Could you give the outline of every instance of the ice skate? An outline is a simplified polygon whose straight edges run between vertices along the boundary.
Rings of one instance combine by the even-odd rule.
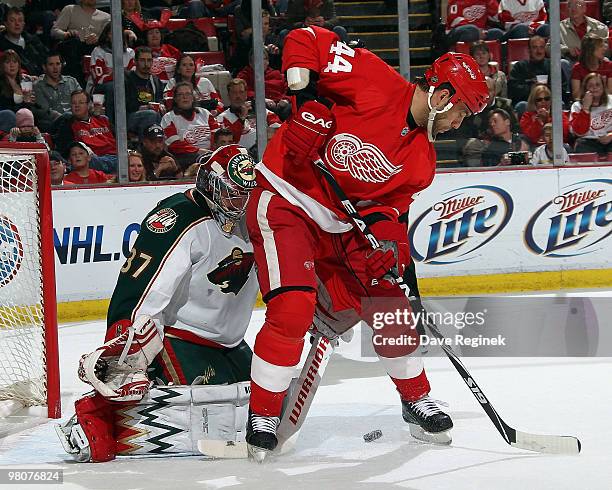
[[[249,410],[249,418],[248,418],[246,439],[248,450],[249,458],[261,464],[265,459],[269,457],[276,447],[278,443],[276,435],[276,431],[280,422],[279,417],[257,415]]]
[[[413,437],[419,440],[430,443],[447,445],[451,443],[452,439],[449,432],[453,425],[452,421],[449,415],[440,410],[436,402],[427,395],[413,402],[402,400],[402,414],[403,418],[409,425],[410,432]]]

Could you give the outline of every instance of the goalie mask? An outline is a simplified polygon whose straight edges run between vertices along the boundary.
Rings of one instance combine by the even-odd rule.
[[[246,149],[236,144],[219,147],[205,161],[201,162],[196,179],[196,188],[208,201],[214,217],[224,232],[230,233],[235,225],[245,213],[250,191],[256,186],[255,162]]]

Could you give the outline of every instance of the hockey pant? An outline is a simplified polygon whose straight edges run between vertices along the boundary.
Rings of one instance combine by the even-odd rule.
[[[165,327],[164,348],[156,357],[150,367],[149,378],[159,384],[189,385],[195,383],[208,385],[229,384],[250,380],[250,369],[252,354],[250,347],[243,341],[233,348],[228,348],[200,338],[186,331]]]
[[[256,339],[251,372],[252,386],[251,409],[258,414],[276,416],[280,414],[283,399],[300,359],[305,334],[312,323],[317,303],[318,279],[332,299],[333,311],[354,310],[370,327],[378,314],[412,310],[401,289],[385,280],[373,281],[366,271],[365,257],[371,246],[354,230],[339,234],[326,233],[302,210],[275,193],[258,187],[251,194],[247,211],[247,223],[254,250],[261,292],[267,305],[266,320]],[[414,328],[399,321],[390,321],[376,331],[381,337],[389,338],[402,336],[412,338],[401,345],[374,345],[375,350],[403,399],[413,401],[428,393],[430,388],[417,350],[419,338]],[[405,241],[407,232],[405,236],[397,238]]]

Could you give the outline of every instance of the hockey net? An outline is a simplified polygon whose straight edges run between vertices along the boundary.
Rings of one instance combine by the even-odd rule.
[[[0,417],[5,417],[21,408],[42,405],[47,407],[47,417],[54,418],[60,417],[59,377],[52,216],[48,151],[41,145],[31,144],[4,144],[0,145]]]

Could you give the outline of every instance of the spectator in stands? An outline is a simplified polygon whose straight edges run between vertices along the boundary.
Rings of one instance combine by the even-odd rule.
[[[491,54],[488,45],[482,41],[476,41],[470,48],[470,54],[478,64],[480,69],[484,75],[490,77],[495,83],[495,95],[505,98],[507,98],[508,93],[507,86],[507,79],[505,73],[499,69],[497,62],[491,62]]]
[[[157,76],[165,85],[175,71],[176,64],[181,59],[181,52],[175,47],[170,44],[164,43],[161,28],[161,23],[158,21],[147,21],[144,25],[146,44],[151,50],[153,58],[152,74]]]
[[[21,74],[21,61],[18,54],[13,50],[6,50],[0,57],[0,111],[12,111],[14,113],[21,108],[30,108],[35,101],[35,95],[33,91],[33,85],[29,77]],[[11,129],[14,125],[14,115],[5,114],[5,117],[11,118]]]
[[[552,97],[550,89],[544,84],[535,84],[532,89],[527,102],[527,107],[520,120],[521,133],[526,136],[531,145],[540,145],[544,143],[543,132],[543,128],[546,123],[552,122],[551,105],[551,99]],[[569,136],[569,121],[567,116],[564,112],[562,116],[563,126],[563,139],[567,144]]]
[[[58,122],[59,129],[55,141],[57,149],[63,154],[67,155],[72,143],[76,141],[84,143],[91,152],[91,167],[108,174],[116,173],[117,165],[117,148],[115,139],[109,119],[103,115],[94,113],[90,115],[90,96],[85,90],[76,90],[71,95],[71,115],[67,114],[61,117]]]
[[[46,132],[54,132],[53,126],[60,116],[70,111],[70,100],[72,92],[81,88],[78,82],[75,78],[68,76],[62,74],[63,62],[61,56],[57,53],[51,53],[47,57],[43,67],[44,74],[41,79],[34,83],[34,91],[36,103],[33,107],[33,112],[40,128]]]
[[[511,132],[511,122],[509,114],[505,111],[501,109],[495,109],[489,113],[489,131],[491,138],[489,142],[483,151],[481,165],[484,166],[507,165],[511,163],[507,155],[510,152],[529,151],[529,146],[519,134]]]
[[[168,148],[174,155],[179,166],[183,169],[194,163],[199,154],[203,153],[211,148],[212,134],[220,126],[208,110],[196,106],[193,91],[193,86],[187,82],[181,82],[176,85],[173,102],[173,110],[165,115],[161,122]]]
[[[581,81],[591,72],[599,73],[606,82],[607,92],[612,92],[612,62],[608,60],[605,56],[608,46],[607,40],[600,38],[593,34],[586,34],[581,41],[581,51],[579,56],[579,60],[572,68],[571,82],[572,96],[574,100],[580,100],[581,96]]]
[[[252,46],[251,0],[244,1],[236,8],[235,25],[237,36],[237,44],[236,49],[229,63],[232,74],[235,74],[248,64],[248,54]],[[276,56],[280,58],[279,50],[280,41],[270,33],[270,15],[269,11],[264,9],[262,4],[262,32],[264,42],[264,46],[272,45]],[[266,1],[262,0],[263,4]]]
[[[64,177],[64,184],[94,184],[107,183],[112,177],[99,170],[93,170],[90,166],[93,154],[92,150],[83,142],[75,141],[69,145],[69,158],[72,169],[73,170]]]
[[[551,122],[544,125],[543,134],[545,143],[535,149],[531,158],[530,163],[535,166],[540,165],[551,165],[554,163],[553,144],[553,126]],[[564,146],[562,149],[563,163],[569,163],[569,156]]]
[[[25,23],[24,12],[18,7],[12,7],[8,9],[4,23],[6,28],[4,32],[0,33],[0,51],[14,50],[19,56],[21,60],[22,68],[27,71],[29,75],[37,75],[41,74],[41,67],[45,60],[48,50],[39,39],[36,35],[30,34],[24,31]]]
[[[612,98],[608,94],[607,88],[601,75],[597,73],[589,73],[582,82],[581,100],[575,101],[571,108],[570,119],[571,132],[578,137],[575,144],[575,152],[580,153],[596,152],[602,155],[612,152]]]
[[[113,54],[111,25],[110,21],[103,29],[100,35],[97,45],[93,50],[91,54],[90,65],[90,79],[88,83],[88,92],[103,93],[108,97],[112,91],[113,71]],[[135,55],[134,50],[130,48],[124,42],[123,49],[123,68],[128,71],[134,69],[135,63],[134,59]]]
[[[287,84],[282,73],[269,67],[268,54],[264,48],[263,55],[263,61],[266,104],[266,108],[278,114],[283,121],[290,116],[291,111],[291,107],[287,93]],[[245,80],[247,87],[247,97],[252,100],[255,98],[255,85],[254,54],[252,49],[249,54],[249,65],[239,72],[236,77]]]
[[[38,143],[43,144],[48,147],[47,143],[40,131],[36,126],[34,120],[34,116],[30,110],[26,108],[17,110],[15,126],[10,131],[7,137],[3,138],[11,142],[19,142]]]
[[[171,110],[175,87],[181,82],[190,82],[194,88],[194,95],[197,105],[210,111],[215,115],[223,111],[223,104],[221,101],[221,97],[212,83],[208,78],[202,75],[196,75],[196,65],[192,56],[183,54],[178,61],[174,77],[170,79],[164,90],[164,101],[169,109]]]
[[[289,0],[287,11],[287,22],[290,28],[301,28],[313,25],[326,28],[336,33],[342,42],[348,43],[348,35],[346,29],[338,24],[338,20],[336,16],[335,6],[333,0]],[[280,40],[284,39],[282,32]]]
[[[504,31],[498,28],[498,15],[499,5],[498,0],[448,0],[446,24],[446,33],[449,45],[453,45],[457,42],[475,42],[484,39],[490,40],[495,39],[499,39],[504,35]]]
[[[230,129],[226,128],[220,128],[214,133],[213,140],[213,147],[210,149],[214,150],[222,146],[233,144],[233,134]]]
[[[139,152],[132,150],[128,150],[128,174],[129,182],[142,182],[146,181],[146,177],[145,170],[143,162],[143,157]]]
[[[125,81],[125,88],[127,123],[127,130],[141,137],[145,129],[153,124],[160,124],[163,108],[161,104],[163,95],[163,87],[159,78],[151,74],[153,59],[151,49],[144,46],[136,48],[135,59],[135,70],[126,74]]]
[[[607,40],[609,34],[608,27],[598,20],[585,15],[586,11],[586,4],[585,0],[568,0],[568,18],[561,21],[560,34],[561,55],[572,62],[576,62],[580,56],[581,50],[581,42],[586,34],[592,34],[603,39]]]
[[[458,147],[462,149],[465,166],[480,166],[483,151],[486,145],[485,141],[490,140],[492,135],[490,133],[489,117],[492,112],[499,109],[504,110],[508,115],[510,119],[510,129],[512,133],[518,133],[520,128],[510,100],[495,95],[496,86],[494,80],[489,77],[485,78],[489,91],[489,99],[487,105],[482,112],[466,119],[459,129],[452,131],[452,138],[456,139]]]
[[[51,185],[56,186],[63,185],[66,172],[66,161],[59,152],[55,151],[49,152],[50,168]]]
[[[489,100],[487,105],[480,114],[475,115],[472,119],[479,120],[480,122],[479,135],[482,136],[490,127],[488,123],[489,117],[489,113],[496,109],[502,109],[509,115],[512,133],[519,132],[520,128],[518,120],[512,107],[511,99],[500,97],[495,94],[497,87],[496,83],[492,78],[487,76],[485,79],[489,90]]]
[[[179,168],[172,154],[167,151],[165,144],[165,137],[162,127],[156,124],[146,129],[143,135],[139,152],[143,158],[143,163],[145,168],[146,180],[150,181],[161,180],[171,180],[182,177],[182,173]]]
[[[515,105],[515,109],[519,116],[525,111],[526,103],[533,85],[538,82],[547,83],[550,72],[550,61],[546,56],[546,42],[544,38],[536,35],[529,39],[529,59],[517,61],[512,67],[509,75],[508,86],[508,94]],[[569,92],[569,82],[566,77],[562,75],[562,91],[564,96]]]
[[[509,39],[526,38],[535,34],[547,38],[550,36],[550,28],[547,22],[547,14],[544,0],[500,0],[499,19],[503,26],[506,32],[502,38],[503,42]]]
[[[142,38],[142,31],[130,17],[134,14],[142,15],[142,9],[139,0],[122,0],[122,25],[124,33],[130,44],[136,43],[137,39]]]
[[[250,148],[256,144],[256,136],[255,117],[252,105],[248,100],[246,83],[243,79],[235,78],[228,83],[227,87],[230,106],[216,118],[221,127],[231,129],[233,136],[233,142],[241,145],[246,148]],[[267,110],[267,122],[268,126],[280,126],[281,122],[277,115]]]
[[[81,65],[83,55],[89,55],[97,43],[104,27],[110,20],[110,15],[96,8],[96,0],[81,0],[80,5],[66,5],[62,10],[51,31],[52,38],[62,41],[58,47],[67,64],[65,72],[77,79],[80,83],[84,83]]]
[[[50,35],[53,24],[57,18],[56,11],[58,14],[60,9],[68,3],[64,0],[26,0],[28,1],[18,3],[23,3],[22,8],[25,16],[26,30],[31,34],[35,34],[44,46],[51,46],[51,39]],[[0,17],[2,17],[2,10],[0,7]]]

